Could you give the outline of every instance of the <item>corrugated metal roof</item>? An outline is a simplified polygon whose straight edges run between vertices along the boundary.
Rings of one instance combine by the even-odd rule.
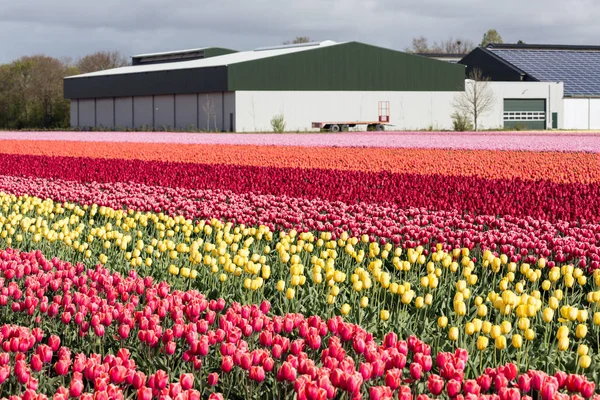
[[[207,49],[210,47],[203,47],[201,48],[180,50],[170,51],[151,53],[142,54],[134,55],[130,58],[152,57],[157,56],[175,54],[181,54],[185,53],[202,51]]]
[[[321,48],[327,46],[332,46],[342,44],[331,41],[324,41],[310,46],[284,46],[269,50],[265,50],[259,49],[251,51],[246,51],[217,56],[209,58],[186,61],[145,65],[129,66],[95,72],[67,77],[65,79],[83,78],[114,75],[129,74],[186,69],[192,69],[199,68],[223,66],[261,59],[273,57],[281,55],[311,50]]]

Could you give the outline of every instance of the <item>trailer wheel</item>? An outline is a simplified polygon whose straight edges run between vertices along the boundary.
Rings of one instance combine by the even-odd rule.
[[[371,124],[367,125],[367,130],[368,132],[373,131],[375,131],[375,125]]]
[[[375,130],[378,131],[385,131],[385,129],[384,125],[378,124],[377,126],[376,124]]]
[[[332,126],[331,124],[330,131],[336,133],[340,132],[340,126],[336,124],[333,124]]]

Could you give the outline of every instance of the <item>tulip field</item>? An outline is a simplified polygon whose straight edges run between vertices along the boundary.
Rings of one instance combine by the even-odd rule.
[[[306,135],[186,134],[75,132],[0,132],[0,400],[80,399],[85,400],[316,399],[600,399],[600,220],[600,133],[362,133]]]

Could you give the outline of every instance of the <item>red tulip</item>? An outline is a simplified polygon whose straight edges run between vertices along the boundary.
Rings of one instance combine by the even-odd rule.
[[[420,380],[421,379],[423,370],[421,365],[417,363],[411,363],[409,369],[411,377],[416,380]]]
[[[259,382],[260,382],[264,381],[265,377],[265,373],[263,368],[259,366],[252,366],[250,369],[249,378],[254,381]]]
[[[518,383],[518,386],[521,391],[521,392],[526,393],[531,391],[531,378],[527,375],[524,374],[519,376],[517,383]]]
[[[188,390],[192,388],[194,384],[194,378],[193,374],[189,373],[185,373],[180,376],[180,383],[183,390]]]
[[[152,394],[152,389],[151,389],[147,387],[142,387],[137,390],[137,400],[152,400],[153,395]]]
[[[69,393],[71,397],[79,397],[83,391],[84,389],[84,385],[82,381],[78,379],[73,379],[70,384]]]
[[[402,371],[402,370],[394,368],[395,369],[391,369],[386,372],[385,381],[386,385],[390,387],[392,390],[396,390],[401,385]]]
[[[595,383],[590,381],[585,381],[581,386],[581,395],[585,398],[589,398],[593,396],[595,391]]]
[[[461,383],[453,379],[449,381],[448,382],[446,388],[448,395],[452,398],[456,397],[461,391]]]
[[[31,359],[30,365],[31,363],[31,369],[35,372],[40,372],[43,367],[43,363],[39,355],[35,354],[34,354]]]
[[[216,373],[210,373],[207,379],[208,385],[212,386],[216,386],[218,383],[219,375]]]
[[[55,335],[51,335],[48,340],[48,344],[52,350],[56,352],[60,346],[60,344],[61,342],[59,337]]]
[[[369,395],[371,400],[391,400],[393,395],[392,392],[390,388],[385,386],[381,386],[377,387],[370,387],[369,390]]]
[[[433,395],[437,396],[441,394],[444,388],[445,383],[444,382],[440,377],[434,374],[433,374],[428,377],[428,389]]]
[[[218,393],[211,393],[208,399],[211,400],[224,400],[224,398],[222,394]]]

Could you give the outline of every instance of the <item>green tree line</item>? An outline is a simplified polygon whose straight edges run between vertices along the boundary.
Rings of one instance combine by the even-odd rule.
[[[127,64],[127,59],[118,52],[111,52],[101,51],[80,58],[74,62],[43,55],[25,56],[6,64],[0,65],[0,129],[16,130],[21,129],[48,129],[69,128],[70,109],[68,100],[64,99],[63,92],[63,77],[123,66]]]

